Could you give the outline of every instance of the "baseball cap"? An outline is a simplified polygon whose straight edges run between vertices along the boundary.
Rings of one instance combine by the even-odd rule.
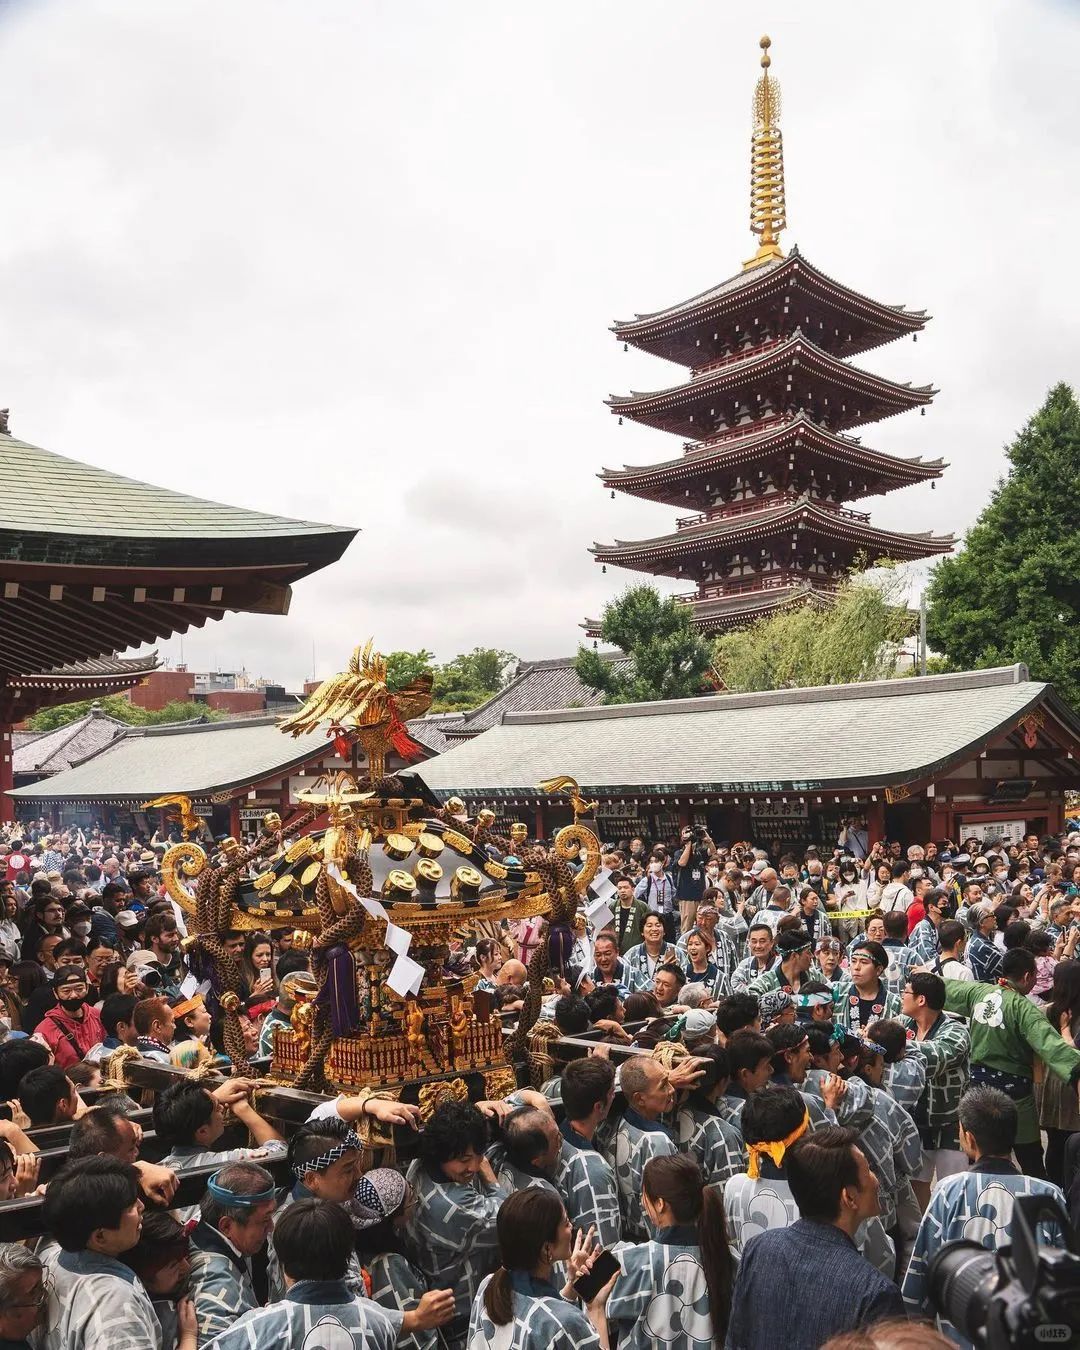
[[[696,1008],[686,1013],[683,1028],[683,1035],[692,1039],[696,1039],[710,1034],[716,1028],[716,1019],[715,1014],[704,1009]]]

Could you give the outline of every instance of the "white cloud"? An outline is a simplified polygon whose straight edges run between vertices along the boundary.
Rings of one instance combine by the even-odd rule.
[[[936,317],[922,338],[861,357],[870,369],[942,388],[929,416],[895,418],[866,433],[871,445],[952,461],[939,489],[915,488],[870,505],[883,526],[963,530],[1002,469],[1001,449],[1057,380],[1077,378],[1078,329],[1068,253],[1079,188],[1070,167],[1078,25],[1070,7],[1036,0],[913,0],[903,8],[786,0],[748,11],[700,0],[665,7],[646,0],[551,0],[546,4],[267,0],[0,0],[0,172],[6,202],[0,232],[0,392],[17,434],[55,450],[159,483],[266,510],[362,527],[341,564],[299,585],[288,620],[235,616],[185,639],[188,663],[240,665],[293,683],[309,671],[312,642],[323,675],[371,632],[382,646],[429,646],[441,657],[487,642],[533,658],[572,651],[579,628],[632,574],[601,573],[586,551],[592,541],[662,532],[674,518],[663,506],[608,497],[594,476],[602,466],[659,460],[678,444],[660,433],[616,424],[601,403],[608,392],[664,386],[677,368],[618,348],[609,322],[680,299],[735,271],[753,245],[746,230],[749,106],[762,27],[773,35],[774,71],[784,86],[789,235],[824,270],[882,299],[927,307]]]

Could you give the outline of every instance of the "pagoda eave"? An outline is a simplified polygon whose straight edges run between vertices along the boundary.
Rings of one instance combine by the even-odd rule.
[[[801,335],[721,365],[715,369],[668,389],[609,396],[605,402],[613,414],[680,435],[702,439],[729,428],[725,418],[717,415],[719,406],[729,412],[741,405],[752,413],[764,393],[776,407],[800,411],[811,420],[822,420],[806,408],[821,405],[834,429],[840,430],[929,404],[938,391],[933,385],[919,386],[891,381],[834,358]]]
[[[161,665],[155,650],[144,657],[126,659],[114,657],[72,664],[41,671],[22,674],[12,673],[6,677],[0,699],[0,713],[6,721],[23,720],[41,709],[63,703],[95,699],[127,691],[135,687]]]
[[[862,473],[870,480],[881,484],[877,492],[939,478],[948,463],[942,459],[901,458],[866,447],[851,438],[835,434],[800,414],[795,418],[775,422],[762,431],[739,437],[729,435],[721,443],[700,445],[679,456],[651,464],[604,470],[597,476],[606,487],[670,503],[672,491],[689,484],[704,482],[711,476],[758,464],[769,455],[798,454],[800,462],[810,458]],[[859,495],[877,495],[869,490]]]
[[[811,605],[820,611],[828,608],[835,601],[835,587],[804,584],[775,587],[767,586],[722,598],[700,599],[692,595],[680,595],[675,598],[689,609],[692,625],[699,631],[708,634],[736,630],[763,618],[804,605]],[[601,620],[586,619],[581,625],[589,638],[601,637]]]
[[[695,330],[706,329],[706,339],[711,336],[710,325],[724,326],[745,315],[744,329],[774,309],[780,322],[789,312],[809,328],[813,310],[829,315],[834,328],[842,323],[850,332],[828,334],[828,348],[851,356],[923,330],[931,317],[927,312],[881,303],[848,288],[817,269],[795,250],[789,257],[738,274],[695,297],[662,310],[615,322],[610,328],[617,339],[677,364],[692,366],[700,363],[702,347]]]

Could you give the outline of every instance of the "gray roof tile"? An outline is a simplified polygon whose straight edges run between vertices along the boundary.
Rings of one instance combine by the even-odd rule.
[[[750,695],[718,695],[695,699],[558,712],[509,714],[504,722],[421,766],[418,771],[430,788],[441,793],[531,792],[539,781],[562,772],[574,776],[585,791],[653,787],[741,792],[821,789],[832,785],[881,786],[912,779],[956,758],[1051,693],[1049,686],[1029,680],[1025,667],[1019,666],[989,671]]]

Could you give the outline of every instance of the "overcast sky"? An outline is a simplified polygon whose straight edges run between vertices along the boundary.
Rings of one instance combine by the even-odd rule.
[[[674,527],[670,508],[607,495],[594,475],[602,466],[652,462],[679,451],[676,437],[615,421],[601,401],[611,392],[665,387],[680,378],[677,366],[620,348],[608,324],[679,300],[731,275],[754,250],[747,228],[750,106],[763,30],[783,89],[789,244],[849,286],[935,315],[923,336],[857,358],[868,369],[942,389],[925,419],[911,413],[865,431],[867,444],[951,461],[945,480],[869,503],[884,527],[962,531],[976,516],[1002,467],[1002,449],[1057,380],[1076,381],[1079,327],[1073,241],[1080,208],[1075,106],[1080,21],[1066,0],[908,0],[908,4],[607,0],[0,0],[0,400],[20,438],[119,472],[239,505],[362,529],[341,563],[297,585],[289,618],[233,616],[184,640],[188,665],[247,669],[291,683],[332,672],[369,633],[383,649],[428,646],[441,660],[477,645],[499,645],[530,659],[572,653],[580,623],[637,574],[601,571],[586,551],[591,541],[641,537]]]

